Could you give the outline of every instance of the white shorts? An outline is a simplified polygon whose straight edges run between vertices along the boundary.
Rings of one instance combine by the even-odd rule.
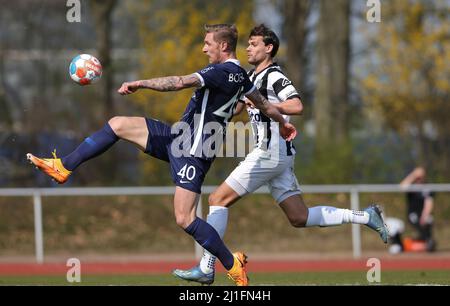
[[[253,192],[262,186],[268,186],[272,196],[278,204],[293,195],[302,193],[294,172],[294,161],[295,155],[287,156],[275,161],[270,159],[265,151],[258,149],[254,149],[232,172],[225,181],[240,197]]]

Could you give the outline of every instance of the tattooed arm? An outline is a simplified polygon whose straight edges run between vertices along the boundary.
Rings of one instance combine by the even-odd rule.
[[[269,102],[259,91],[255,89],[245,96],[255,105],[256,109],[257,108],[270,118],[279,123],[280,127],[280,133],[283,138],[289,141],[295,137],[297,133],[295,127],[291,124],[285,121],[283,117],[276,107]]]
[[[261,111],[266,115],[275,121],[279,122],[279,123],[284,125],[285,121],[283,117],[279,111],[263,96],[260,94],[259,90],[255,90],[246,95],[246,96],[253,104],[257,108]]]
[[[126,82],[122,84],[118,91],[121,95],[125,95],[133,93],[139,89],[145,88],[146,89],[152,89],[152,90],[165,92],[166,91],[176,91],[192,87],[201,87],[201,81],[196,74],[189,74],[191,75],[179,76],[172,76],[156,78],[146,80],[142,80],[131,82]]]

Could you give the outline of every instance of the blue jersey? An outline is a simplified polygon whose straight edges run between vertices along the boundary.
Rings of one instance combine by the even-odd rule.
[[[189,102],[181,120],[189,124],[191,133],[190,136],[191,142],[190,155],[209,160],[214,160],[218,136],[222,142],[225,133],[226,125],[232,117],[237,102],[242,96],[247,94],[255,89],[246,72],[239,64],[238,60],[229,60],[220,64],[212,64],[195,73],[201,81],[202,87],[197,89]]]

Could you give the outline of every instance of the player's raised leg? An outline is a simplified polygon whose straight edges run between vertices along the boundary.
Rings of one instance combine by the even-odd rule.
[[[240,252],[232,254],[225,245],[216,230],[209,224],[195,215],[196,208],[196,204],[198,200],[198,194],[186,189],[177,186],[176,189],[174,201],[174,207],[176,220],[177,224],[181,227],[199,243],[204,248],[219,259],[228,272],[228,276],[239,286],[244,286],[248,285],[248,280],[245,269],[246,259],[246,255]],[[208,283],[207,281],[203,283]]]
[[[80,164],[105,152],[120,139],[126,140],[134,144],[143,151],[146,146],[149,134],[145,118],[141,117],[114,117],[105,124],[103,128],[88,137],[70,154],[62,158],[58,158],[54,150],[52,158],[39,158],[30,153],[27,154],[27,159],[39,169],[51,177],[60,184],[65,183],[71,174]]]

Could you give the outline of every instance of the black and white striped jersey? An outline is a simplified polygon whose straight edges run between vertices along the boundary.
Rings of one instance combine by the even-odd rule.
[[[252,70],[248,72],[250,79],[259,90],[264,97],[271,103],[276,104],[295,97],[301,98],[290,80],[286,77],[279,66],[275,62],[257,74]],[[278,123],[265,116],[259,109],[253,108],[247,108],[252,127],[255,147],[267,151],[279,152],[281,156],[286,155],[291,155],[295,154],[295,150],[291,142],[287,142],[280,136]],[[282,115],[288,123],[291,116]]]

